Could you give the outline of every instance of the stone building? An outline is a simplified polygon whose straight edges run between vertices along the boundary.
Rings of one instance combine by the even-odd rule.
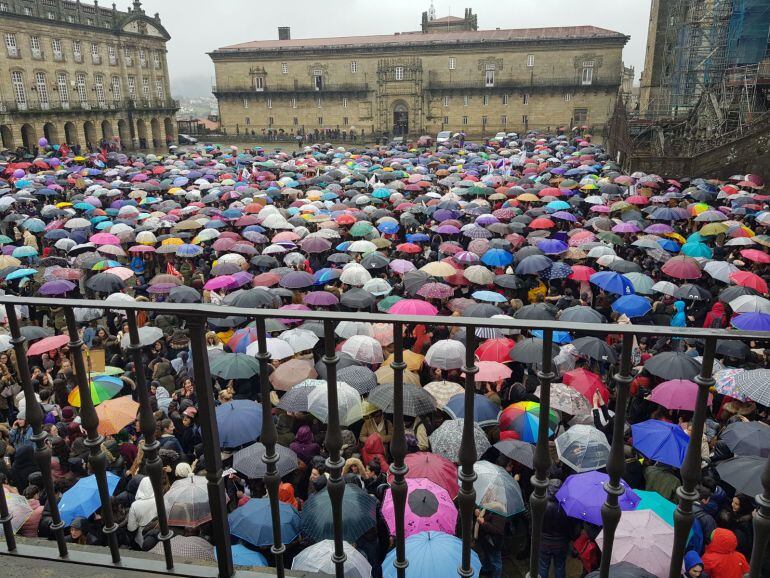
[[[125,12],[117,10],[115,3],[109,8],[93,3],[64,0],[0,0],[0,131],[0,148],[14,149],[20,146],[30,149],[44,136],[51,144],[66,143],[70,145],[98,146],[105,141],[127,148],[163,147],[175,136],[174,114],[179,106],[171,99],[166,57],[166,43],[170,37],[156,13],[152,18],[144,12],[138,0]]]
[[[279,40],[261,40],[223,47],[210,53],[217,74],[214,93],[218,100],[222,125],[228,134],[263,134],[269,130],[296,134],[328,129],[368,135],[383,134],[435,135],[440,130],[462,131],[474,137],[538,128],[551,129],[581,125],[601,128],[612,113],[623,77],[622,50],[629,38],[620,33],[590,26],[510,30],[478,30],[476,15],[467,9],[464,17],[433,18],[423,13],[421,31],[385,35],[303,39],[292,39],[288,27],[279,28]]]

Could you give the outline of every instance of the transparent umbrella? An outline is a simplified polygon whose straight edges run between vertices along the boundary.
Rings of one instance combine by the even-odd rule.
[[[351,386],[343,382],[338,382],[336,388],[338,399],[339,418],[341,426],[348,426],[363,418],[363,408],[360,394]],[[313,415],[324,423],[328,423],[329,411],[328,386],[327,382],[321,382],[308,394],[308,411]]]
[[[168,514],[168,521],[170,525],[191,528],[195,528],[211,520],[211,514],[207,486],[206,476],[189,476],[173,483],[171,487],[164,496],[165,507]]]
[[[331,559],[334,552],[334,542],[330,540],[323,540],[304,549],[293,559],[292,570],[334,575],[336,570],[335,565]],[[371,566],[365,557],[348,542],[343,542],[343,549],[347,558],[344,564],[344,578],[370,578],[372,570]]]
[[[518,482],[503,468],[485,461],[479,461],[473,466],[478,479],[473,483],[476,494],[476,502],[479,507],[503,516],[512,516],[525,510],[523,498]]]
[[[426,354],[425,361],[430,367],[447,370],[458,369],[462,367],[465,361],[465,346],[462,342],[451,339],[440,340],[431,345]]]
[[[582,472],[600,469],[606,465],[610,450],[610,446],[604,433],[589,425],[575,425],[556,438],[556,447],[558,456],[561,461],[577,472]]]

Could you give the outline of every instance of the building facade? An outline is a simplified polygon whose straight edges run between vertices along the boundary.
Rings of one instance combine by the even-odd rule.
[[[466,9],[464,18],[450,17],[432,20],[424,13],[421,31],[386,35],[291,40],[289,28],[279,29],[279,40],[256,41],[221,48],[211,53],[217,77],[213,92],[218,99],[222,128],[229,134],[263,134],[269,130],[292,134],[330,129],[358,135],[434,134],[442,130],[462,131],[472,136],[490,136],[501,130],[505,132],[578,126],[603,126],[612,113],[623,76],[622,50],[629,37],[619,33],[590,26],[515,30],[477,30],[476,16]]]
[[[171,98],[166,56],[166,43],[171,37],[161,24],[158,14],[151,17],[144,12],[138,0],[126,12],[99,6],[97,1],[90,4],[65,0],[0,0],[0,131],[0,148],[13,149],[21,146],[31,150],[43,136],[52,144],[63,143],[85,147],[97,147],[106,142],[125,148],[151,148],[164,146],[175,137],[175,114],[178,104]]]

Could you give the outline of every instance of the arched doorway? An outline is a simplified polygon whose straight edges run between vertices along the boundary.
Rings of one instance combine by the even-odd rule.
[[[136,124],[137,132],[137,136],[139,140],[139,148],[143,149],[147,149],[147,130],[145,121],[142,119],[137,119]]]
[[[409,114],[407,105],[403,102],[398,102],[394,105],[393,114],[393,134],[396,136],[406,135],[409,130]]]
[[[118,119],[118,135],[120,139],[120,144],[122,149],[124,149],[131,146],[131,137],[129,129],[128,124],[125,119]]]
[[[45,137],[50,145],[59,144],[59,137],[58,128],[53,123],[47,122],[43,128]]]
[[[153,148],[158,148],[163,146],[161,135],[160,123],[157,118],[151,119],[152,143]]]
[[[166,136],[167,142],[174,143],[176,140],[175,135],[174,124],[171,118],[167,117],[164,120],[164,129]]]
[[[65,142],[69,145],[75,145],[79,144],[79,141],[75,124],[72,122],[65,122],[64,128]]]
[[[109,120],[104,120],[101,124],[102,137],[104,141],[111,141],[113,137],[113,129],[111,124]]]
[[[89,149],[98,146],[98,138],[95,126],[92,121],[86,121],[83,126],[86,140],[86,144]]]
[[[6,125],[0,125],[0,146],[5,149],[14,149],[14,143],[13,134],[10,126]]]
[[[22,142],[23,147],[29,151],[32,151],[35,146],[37,146],[37,140],[35,137],[35,132],[33,127],[29,124],[23,124],[21,128]]]

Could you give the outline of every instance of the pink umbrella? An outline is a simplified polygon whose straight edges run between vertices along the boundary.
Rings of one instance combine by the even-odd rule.
[[[450,297],[454,295],[454,289],[448,285],[441,283],[434,282],[432,283],[428,283],[424,285],[417,291],[417,295],[427,298],[435,298],[442,299]]]
[[[413,270],[416,269],[415,265],[410,261],[402,259],[395,259],[389,263],[389,267],[396,273],[401,275]]]
[[[475,382],[496,382],[504,379],[508,379],[512,374],[512,370],[502,363],[491,361],[479,361],[477,363],[478,371],[475,376]]]
[[[434,316],[438,314],[438,309],[431,304],[425,301],[413,299],[404,299],[395,303],[387,312],[391,314],[402,315],[415,315]]]
[[[27,356],[32,356],[41,355],[50,351],[56,350],[69,343],[69,335],[56,335],[54,336],[47,337],[31,345],[27,351]]]
[[[137,245],[129,248],[129,253],[145,253],[156,252],[156,249],[154,247],[146,245]]]
[[[126,281],[134,276],[134,271],[129,268],[125,267],[115,267],[105,271],[105,272],[116,276],[120,278],[121,280]]]
[[[660,405],[668,409],[694,411],[698,392],[698,384],[688,380],[675,379],[664,382],[656,386],[647,399]],[[712,398],[711,394],[709,394],[708,404],[711,404]]]
[[[237,283],[236,279],[232,276],[228,275],[224,275],[215,277],[206,282],[203,289],[210,290],[216,290],[229,287],[234,285]]]
[[[454,535],[458,512],[447,490],[425,478],[406,478],[408,491],[405,512],[404,524],[406,537],[425,531],[436,531]],[[391,491],[387,489],[382,508],[382,512],[391,534],[395,536],[395,508]]]
[[[700,278],[702,274],[700,266],[694,258],[679,255],[670,259],[662,266],[661,271],[671,277],[679,279],[696,279]]]
[[[121,243],[120,239],[115,235],[108,233],[99,233],[91,236],[89,241],[97,245],[120,245]]]

